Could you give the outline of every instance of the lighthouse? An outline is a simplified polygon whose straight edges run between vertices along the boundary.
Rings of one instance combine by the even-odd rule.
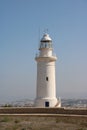
[[[57,59],[56,55],[53,54],[53,47],[52,40],[48,34],[44,34],[41,40],[40,39],[40,44],[38,49],[39,51],[40,52],[36,55],[35,59],[37,63],[37,81],[36,92],[35,107],[61,107],[61,101],[56,98],[56,84],[55,69],[55,63]]]

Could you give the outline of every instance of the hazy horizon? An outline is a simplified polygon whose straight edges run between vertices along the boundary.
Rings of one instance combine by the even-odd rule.
[[[56,65],[56,81],[57,97],[66,98],[87,98],[87,0],[61,0],[63,1],[57,0],[52,0],[48,1],[48,0],[43,1],[39,0],[36,1],[32,0],[14,0],[16,1],[8,0],[0,0],[0,102],[23,99],[27,98],[30,99],[34,99],[36,95],[36,76],[37,68],[35,60],[35,56],[38,51],[38,47],[39,41],[43,34],[45,29],[48,29],[48,32],[53,41],[54,52],[58,58]]]

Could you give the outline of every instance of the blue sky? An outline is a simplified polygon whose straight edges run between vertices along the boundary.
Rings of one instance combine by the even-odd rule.
[[[34,59],[35,55],[38,50],[39,38],[41,38],[44,32],[44,30],[48,29],[48,32],[52,38],[54,47],[54,51],[58,57],[58,61],[56,62],[57,96],[60,96],[62,98],[87,98],[87,0],[30,0],[0,0],[0,102],[23,99],[25,98],[34,99],[36,92],[36,63]]]

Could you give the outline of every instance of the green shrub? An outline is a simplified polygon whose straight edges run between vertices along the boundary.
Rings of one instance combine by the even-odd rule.
[[[9,122],[9,118],[8,117],[4,117],[0,122]]]
[[[21,122],[20,121],[16,119],[14,122],[17,123]]]
[[[26,128],[22,128],[21,130],[26,130]]]

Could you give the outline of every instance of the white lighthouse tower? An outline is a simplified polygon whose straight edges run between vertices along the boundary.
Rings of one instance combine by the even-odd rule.
[[[38,107],[61,107],[61,104],[60,99],[59,101],[56,97],[56,87],[55,72],[55,62],[57,59],[58,58],[54,55],[53,54],[52,40],[49,36],[48,34],[44,34],[40,42],[39,50],[39,54],[36,55],[35,59],[37,62],[37,88],[36,93],[35,106]]]

